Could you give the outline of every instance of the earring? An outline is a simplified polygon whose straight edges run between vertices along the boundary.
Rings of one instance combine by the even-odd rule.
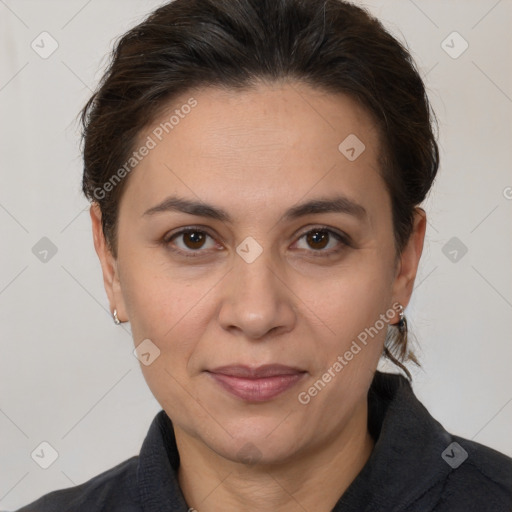
[[[400,303],[399,308],[400,308],[399,315],[399,322],[396,324],[394,324],[398,329],[401,334],[407,332],[407,321],[404,313],[404,309],[402,305]]]
[[[117,325],[121,324],[121,322],[118,317],[116,308],[115,310],[114,308],[113,315],[112,314],[114,322]]]

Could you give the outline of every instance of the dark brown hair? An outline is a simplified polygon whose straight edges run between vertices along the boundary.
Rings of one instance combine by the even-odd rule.
[[[391,198],[396,250],[399,255],[411,235],[415,207],[423,201],[432,185],[439,166],[439,151],[432,128],[435,120],[423,83],[407,49],[384,29],[382,24],[364,9],[340,0],[176,0],[160,7],[119,39],[112,52],[110,63],[97,89],[82,111],[84,172],[83,177],[83,192],[89,200],[98,202],[102,213],[102,229],[113,255],[117,256],[116,230],[118,207],[128,174],[117,172],[130,158],[139,135],[175,97],[201,87],[218,86],[233,89],[249,88],[259,81],[275,82],[281,80],[297,81],[328,92],[346,94],[363,105],[373,117],[381,135],[381,172]],[[387,338],[386,355],[396,362],[406,359],[407,336],[395,334]],[[125,178],[106,188],[116,174]]]

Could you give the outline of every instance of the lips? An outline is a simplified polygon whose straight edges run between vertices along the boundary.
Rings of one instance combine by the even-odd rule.
[[[216,368],[207,372],[222,388],[231,394],[245,401],[254,402],[261,402],[269,400],[283,393],[292,387],[303,378],[306,372],[297,368],[276,364],[274,365],[265,365],[258,367],[251,367],[239,365],[225,366]]]

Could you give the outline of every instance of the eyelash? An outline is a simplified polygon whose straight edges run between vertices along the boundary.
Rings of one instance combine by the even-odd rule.
[[[325,232],[334,237],[337,241],[341,243],[342,247],[337,249],[332,249],[327,251],[323,250],[311,250],[312,255],[315,257],[328,257],[342,252],[347,247],[353,247],[352,243],[350,239],[347,235],[337,232],[326,226],[316,226],[301,234],[297,240],[300,240],[312,232]],[[189,233],[199,233],[204,234],[213,239],[214,237],[209,234],[204,228],[191,226],[181,230],[167,235],[163,238],[161,243],[167,248],[177,254],[189,258],[194,258],[201,257],[203,251],[202,249],[185,251],[180,249],[171,248],[171,241],[180,236]]]

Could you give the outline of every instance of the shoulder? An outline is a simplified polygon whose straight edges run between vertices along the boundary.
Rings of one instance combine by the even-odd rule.
[[[410,512],[453,512],[457,511],[472,512],[490,511],[495,512],[512,512],[512,458],[489,447],[449,432],[429,412],[415,395],[409,382],[401,376],[386,374],[378,374],[373,385],[373,393],[369,395],[369,427],[377,440],[368,471],[362,473],[370,483],[375,494],[374,504],[387,502],[401,505],[400,510]],[[365,485],[356,489],[358,498],[364,500]]]
[[[72,512],[92,512],[108,510],[110,512],[141,512],[137,492],[136,475],[139,456],[135,456],[77,486],[52,492],[40,498],[36,501],[21,508],[17,512]]]
[[[450,511],[449,505],[465,503],[468,510],[491,510],[495,512],[510,512],[512,508],[512,458],[491,448],[470,440],[452,434],[452,443],[442,452],[442,458],[451,468],[442,484],[442,490],[440,494],[440,504],[445,503]]]

